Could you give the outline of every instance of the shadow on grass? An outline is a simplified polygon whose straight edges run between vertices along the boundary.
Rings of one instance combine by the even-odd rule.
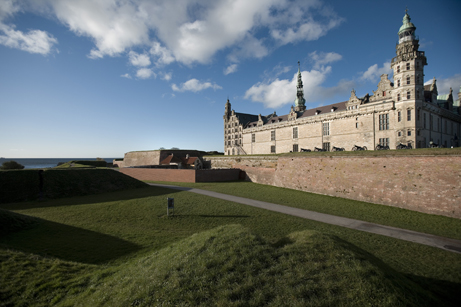
[[[10,234],[0,238],[0,248],[16,250],[48,257],[53,257],[65,260],[93,264],[98,264],[113,260],[139,250],[141,247],[133,243],[108,235],[84,229],[66,225],[41,219],[39,219],[37,225],[33,228]]]
[[[100,194],[73,197],[57,199],[53,199],[38,201],[21,202],[17,203],[0,204],[0,208],[8,210],[21,210],[41,208],[56,207],[67,206],[102,203],[106,202],[128,200],[149,197],[154,196],[158,196],[181,192],[180,190],[169,189],[160,187],[148,186],[147,187],[128,190],[111,192]]]
[[[443,306],[451,306],[456,307],[461,306],[461,296],[459,295],[461,287],[461,284],[453,282],[424,277],[408,274],[404,274],[404,276],[420,285],[424,289],[431,292],[437,299],[443,302]]]

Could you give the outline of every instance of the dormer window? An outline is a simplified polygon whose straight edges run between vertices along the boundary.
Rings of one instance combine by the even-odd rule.
[[[333,112],[337,109],[334,107],[333,107],[331,108],[331,112]]]
[[[320,114],[320,110],[316,110],[315,115],[316,115]]]

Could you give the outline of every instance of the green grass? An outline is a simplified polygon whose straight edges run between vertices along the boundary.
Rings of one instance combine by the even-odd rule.
[[[90,305],[94,306],[159,305],[266,305],[271,302],[275,305],[326,305],[361,306],[370,301],[376,306],[389,306],[460,305],[458,292],[461,282],[461,255],[413,243],[298,218],[187,192],[152,187],[44,201],[1,204],[3,220],[16,221],[0,235],[0,300],[4,306]],[[175,197],[175,216],[166,217],[166,197]],[[243,188],[229,184],[229,191]]]
[[[282,188],[248,182],[239,181],[239,182],[195,183],[186,183],[156,182],[158,183],[196,188],[253,199],[297,208],[356,219],[379,224],[417,231],[461,240],[461,220],[459,219],[436,215],[432,215],[394,207],[341,198]]]
[[[84,169],[78,168],[76,169],[68,168],[66,169],[48,169],[43,172],[43,194],[42,198],[51,199],[101,193],[143,187],[147,185],[133,178],[111,169]],[[31,200],[36,200],[40,198],[40,186],[39,171],[34,169],[28,169],[24,170],[18,170],[4,171],[0,172],[0,203],[6,203]]]

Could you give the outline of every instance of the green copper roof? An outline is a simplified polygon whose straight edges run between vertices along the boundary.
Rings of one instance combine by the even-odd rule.
[[[406,30],[411,29],[415,30],[416,28],[412,22],[411,24],[411,19],[407,12],[406,13],[403,19],[403,24],[400,28],[398,34],[405,31]]]

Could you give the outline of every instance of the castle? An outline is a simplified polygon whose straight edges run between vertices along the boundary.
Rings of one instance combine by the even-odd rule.
[[[224,122],[224,151],[226,155],[263,154],[291,152],[317,148],[329,151],[335,147],[349,150],[356,145],[373,149],[380,145],[395,149],[400,143],[415,148],[425,148],[436,144],[443,147],[458,147],[460,142],[459,137],[461,133],[461,88],[455,101],[452,91],[445,95],[438,95],[435,77],[430,84],[424,84],[424,66],[428,64],[424,51],[419,51],[419,40],[415,33],[416,28],[406,12],[398,33],[399,39],[396,49],[396,57],[392,58],[391,67],[393,71],[394,84],[389,80],[387,74],[382,75],[376,91],[363,97],[357,97],[354,89],[348,101],[341,102],[306,110],[301,72],[298,65],[297,88],[295,104],[287,115],[278,116],[275,112],[267,116],[238,113],[233,110],[228,99],[225,105]]]

